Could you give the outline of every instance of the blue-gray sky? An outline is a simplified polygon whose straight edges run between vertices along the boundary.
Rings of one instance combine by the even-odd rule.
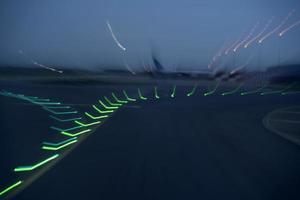
[[[0,5],[0,66],[31,66],[30,58],[46,65],[73,68],[79,68],[94,69],[124,67],[122,56],[124,55],[130,67],[135,68],[141,67],[142,62],[149,63],[151,58],[151,50],[156,54],[167,69],[173,70],[177,67],[189,70],[205,69],[214,55],[224,43],[228,46],[241,36],[245,37],[256,23],[260,22],[254,35],[258,33],[272,16],[276,17],[267,32],[279,24],[282,20],[292,9],[296,10],[284,27],[285,27],[300,19],[300,0],[294,0],[168,0],[53,0],[1,0]],[[277,65],[279,48],[281,53],[281,63],[286,64],[300,64],[300,25],[280,39],[275,34],[266,40],[260,47],[257,43],[246,49],[241,49],[235,56],[235,66],[242,64],[248,59],[252,58],[250,64],[252,68],[257,67],[260,59],[260,67]],[[117,38],[126,48],[126,52],[122,52],[112,38],[106,25],[106,20],[109,21]],[[233,55],[229,55],[217,64],[221,66],[229,65]],[[22,56],[18,51],[23,50],[27,56]]]

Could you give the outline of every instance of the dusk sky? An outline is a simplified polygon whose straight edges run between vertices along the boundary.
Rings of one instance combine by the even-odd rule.
[[[118,68],[125,69],[124,58],[132,69],[142,68],[141,63],[151,63],[151,51],[157,56],[166,69],[172,71],[178,68],[186,70],[202,70],[207,68],[214,56],[223,45],[227,49],[240,38],[245,41],[235,54],[232,50],[226,55],[222,54],[214,64],[218,67],[230,67],[234,65],[238,66],[248,63],[249,69],[270,67],[279,64],[296,64],[300,64],[300,26],[294,27],[279,38],[278,33],[300,20],[300,0],[180,0],[151,0],[146,1],[140,0],[42,0],[1,0],[0,5],[0,66],[33,66],[32,61],[36,61],[44,65],[72,68],[97,69]],[[275,29],[294,8],[296,10],[282,26],[259,45],[256,40],[246,50],[243,46],[246,42],[260,33],[273,15],[273,20],[262,36]],[[114,40],[106,23],[107,19],[117,39],[126,50],[122,50]],[[235,62],[230,61],[234,58]]]

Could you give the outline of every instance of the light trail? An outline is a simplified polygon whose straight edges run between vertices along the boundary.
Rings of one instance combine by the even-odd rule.
[[[112,101],[105,96],[104,95],[104,99],[106,100],[106,103],[107,101],[109,105],[110,104],[112,106],[117,106],[118,107],[123,105],[119,103],[112,103]]]
[[[241,40],[242,36],[241,36],[228,48],[227,49],[225,52],[225,56],[226,55],[230,52],[230,50],[236,46]]]
[[[76,140],[73,140],[64,144],[60,146],[55,147],[53,146],[42,146],[42,148],[43,150],[54,151],[60,150],[69,146],[77,142],[79,140],[74,139]]]
[[[23,183],[23,181],[19,181],[14,184],[1,191],[0,192],[0,196],[2,196],[15,188],[19,186]]]
[[[248,48],[250,44],[257,40],[261,35],[263,35],[273,21],[275,17],[273,16],[272,15],[271,20],[270,18],[264,27],[260,33],[259,31],[259,34],[254,37],[250,40],[244,45],[244,48]]]
[[[173,86],[172,93],[171,92],[171,97],[174,98],[176,93],[176,86]]]
[[[160,99],[160,96],[158,94],[157,87],[155,85],[154,90],[155,98],[158,99]]]
[[[91,129],[87,129],[79,132],[74,133],[70,133],[65,131],[62,131],[61,134],[64,135],[71,137],[75,137],[83,134],[88,132],[93,131]]]
[[[123,90],[123,93],[126,99],[129,101],[135,102],[136,100],[136,99],[129,97],[125,90]]]
[[[141,100],[147,100],[147,98],[142,95],[140,88],[138,88],[138,94]]]
[[[296,82],[293,83],[287,86],[280,90],[271,91],[265,92],[263,92],[259,95],[268,95],[273,94],[282,93],[291,88],[298,83]]]
[[[244,84],[244,82],[242,82],[239,86],[238,84],[238,88],[237,86],[234,90],[227,92],[222,93],[222,96],[230,95],[235,93],[240,90],[240,89]]]
[[[47,66],[37,62],[37,61],[34,60],[29,58],[24,52],[23,50],[19,50],[19,53],[31,61],[33,65],[34,64],[36,66],[38,66],[45,69],[50,70],[54,72],[60,73],[64,73],[63,72],[62,70],[58,70],[52,67]]]
[[[208,69],[211,69],[219,57],[221,57],[223,53],[226,48],[225,46],[226,46],[225,42],[218,51],[213,57],[209,65],[208,64]]]
[[[130,68],[126,60],[124,54],[122,60],[123,58],[123,62],[127,70],[134,75],[137,73],[131,69],[131,66]]]
[[[101,106],[107,110],[114,110],[119,108],[116,106],[108,106],[104,104],[101,100],[99,100],[97,101],[101,104],[99,105],[103,105]]]
[[[192,89],[191,92],[190,92],[186,95],[189,97],[193,95],[194,95],[195,92],[197,88],[197,85],[195,84]]]
[[[280,37],[282,37],[284,34],[292,29],[297,26],[300,25],[300,20],[297,21],[288,27],[281,31],[278,35]]]
[[[53,160],[57,158],[58,156],[59,158],[59,154],[56,154],[46,159],[45,160],[38,163],[34,165],[30,166],[23,166],[15,168],[14,171],[16,172],[31,171],[40,167]]]
[[[238,49],[239,48],[251,38],[254,33],[254,32],[259,24],[261,23],[259,22],[257,22],[252,28],[249,33],[245,38],[246,39],[242,40],[239,44],[237,44],[233,50],[235,53]]]
[[[98,121],[90,123],[84,123],[76,120],[75,123],[83,127],[87,127],[92,126],[98,124],[102,123],[100,122],[102,121]]]
[[[128,103],[129,102],[125,100],[121,100],[115,95],[116,94],[112,92],[112,96],[115,100],[115,101],[119,103],[124,104]]]
[[[230,72],[231,75],[234,74],[239,71],[243,69],[247,66],[248,66],[251,61],[253,57],[252,55],[251,57],[249,57],[247,61],[242,65],[234,69]]]
[[[114,33],[110,24],[108,20],[107,19],[106,23],[111,35],[113,39],[117,45],[121,50],[126,51],[126,48],[119,42]]]
[[[94,120],[96,120],[106,118],[109,116],[107,115],[95,116],[90,114],[87,112],[85,112],[85,115]]]
[[[217,89],[221,81],[218,81],[214,88],[212,88],[214,89],[205,93],[204,92],[204,96],[212,95],[214,92],[215,94],[215,92]]]
[[[290,11],[286,17],[282,20],[280,24],[271,31],[261,38],[258,42],[259,43],[261,43],[269,37],[274,33],[279,30],[282,26],[286,25],[285,24],[295,11],[296,10],[291,10],[293,11]]]
[[[257,93],[264,89],[268,86],[268,83],[265,84],[259,88],[255,90],[250,91],[246,91],[242,92],[241,93],[242,96],[246,95],[253,94]]]

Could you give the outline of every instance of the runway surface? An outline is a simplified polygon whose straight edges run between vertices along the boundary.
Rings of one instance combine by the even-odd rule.
[[[295,199],[299,196],[300,176],[300,147],[265,128],[262,121],[265,116],[274,110],[291,106],[299,106],[300,95],[261,95],[257,94],[242,96],[240,92],[250,88],[241,88],[238,92],[224,96],[220,95],[235,88],[220,86],[214,94],[206,96],[202,95],[209,90],[206,85],[199,85],[192,96],[186,97],[193,86],[178,85],[173,99],[170,95],[173,89],[171,84],[162,84],[157,87],[159,99],[154,98],[153,85],[65,86],[24,84],[21,88],[19,84],[5,83],[1,87],[12,92],[48,98],[65,103],[82,112],[89,109],[97,100],[114,91],[119,95],[124,88],[132,98],[138,99],[137,88],[140,88],[147,100],[140,100],[123,105],[71,152],[24,189],[16,194],[12,199],[24,200],[31,199],[56,200],[74,199],[129,199],[134,200],[149,199],[237,199],[259,199]],[[36,105],[15,98],[0,96],[1,114],[1,134],[0,139],[1,153],[0,188],[5,188],[1,184],[17,181],[20,174],[12,172],[13,167],[29,164],[46,157],[45,152],[40,149],[42,142],[46,140],[56,141],[60,137],[52,130],[48,128],[54,125],[47,112]],[[33,173],[24,179],[30,179]]]

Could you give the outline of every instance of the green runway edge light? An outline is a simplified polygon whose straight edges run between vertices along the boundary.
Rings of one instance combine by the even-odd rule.
[[[189,97],[193,95],[194,95],[195,92],[197,88],[197,85],[194,85],[191,92],[190,92],[186,95]]]
[[[72,114],[76,114],[79,112],[77,111],[54,111],[46,107],[43,107],[43,109],[53,114],[58,115],[63,115]]]
[[[118,107],[123,105],[119,103],[112,103],[105,95],[104,98],[108,104],[110,104],[111,106],[115,106]]]
[[[23,183],[23,181],[19,181],[14,184],[1,191],[0,192],[0,196],[2,196],[9,192],[15,188],[19,186]]]
[[[118,109],[118,107],[112,106],[108,106],[104,104],[101,100],[99,100],[97,101],[101,104],[99,105],[103,105],[101,106],[103,107],[107,110],[113,110]]]
[[[76,120],[75,123],[83,127],[87,127],[92,126],[98,124],[102,123],[100,122],[102,121],[98,121],[90,123],[84,123]]]
[[[208,92],[204,93],[204,96],[212,95],[214,92],[215,94],[215,92],[217,89],[221,81],[218,81],[216,85],[213,90],[212,90]]]
[[[69,128],[64,129],[55,127],[53,126],[49,127],[52,129],[60,132],[63,131],[70,131],[83,128],[84,127],[80,125],[78,126],[77,126]]]
[[[123,90],[124,95],[128,101],[132,101],[135,102],[136,100],[137,99],[131,98],[129,97],[125,90]]]
[[[230,95],[236,93],[244,84],[245,83],[241,83],[240,85],[233,90],[231,91],[222,93],[222,96]]]
[[[69,142],[77,139],[77,137],[74,137],[69,139],[56,143],[47,142],[43,142],[43,145],[52,146],[56,147],[60,146]]]
[[[60,122],[68,122],[82,119],[82,117],[73,118],[65,119],[61,119],[51,115],[49,115],[49,117],[56,120]]]
[[[105,114],[115,112],[113,110],[109,110],[103,111],[98,108],[94,105],[92,107],[98,112],[102,114]]]
[[[128,103],[128,101],[124,100],[120,100],[112,91],[112,96],[115,100],[115,101],[119,103],[124,104]]]
[[[71,137],[75,137],[83,134],[91,131],[91,129],[87,129],[79,132],[74,133],[70,133],[66,131],[62,131],[61,134]]]
[[[147,98],[142,95],[140,88],[138,88],[138,94],[140,99],[143,100],[147,100]]]
[[[285,93],[283,92],[291,88],[296,84],[298,83],[295,82],[291,84],[280,90],[273,91],[265,92],[260,93],[260,95],[263,95],[261,96],[266,95],[274,94],[281,93]]]
[[[87,112],[85,112],[85,115],[89,117],[94,120],[106,118],[108,117],[108,115],[94,116],[90,114]]]
[[[42,146],[42,149],[45,150],[56,151],[62,149],[71,145],[72,144],[76,143],[78,140],[74,139],[76,140],[73,140],[62,145],[57,147],[49,146]]]
[[[176,86],[173,86],[172,93],[171,92],[171,97],[174,98],[176,93]]]
[[[158,94],[157,87],[154,87],[155,98],[157,99],[161,99],[160,98]]]
[[[21,166],[14,169],[15,173],[16,172],[31,171],[38,168],[55,159],[60,156],[58,155],[60,154],[56,154],[52,156],[43,161],[32,166]]]
[[[260,92],[262,90],[267,87],[268,84],[266,84],[257,89],[252,91],[242,92],[241,93],[242,96],[246,95],[253,94]]]

